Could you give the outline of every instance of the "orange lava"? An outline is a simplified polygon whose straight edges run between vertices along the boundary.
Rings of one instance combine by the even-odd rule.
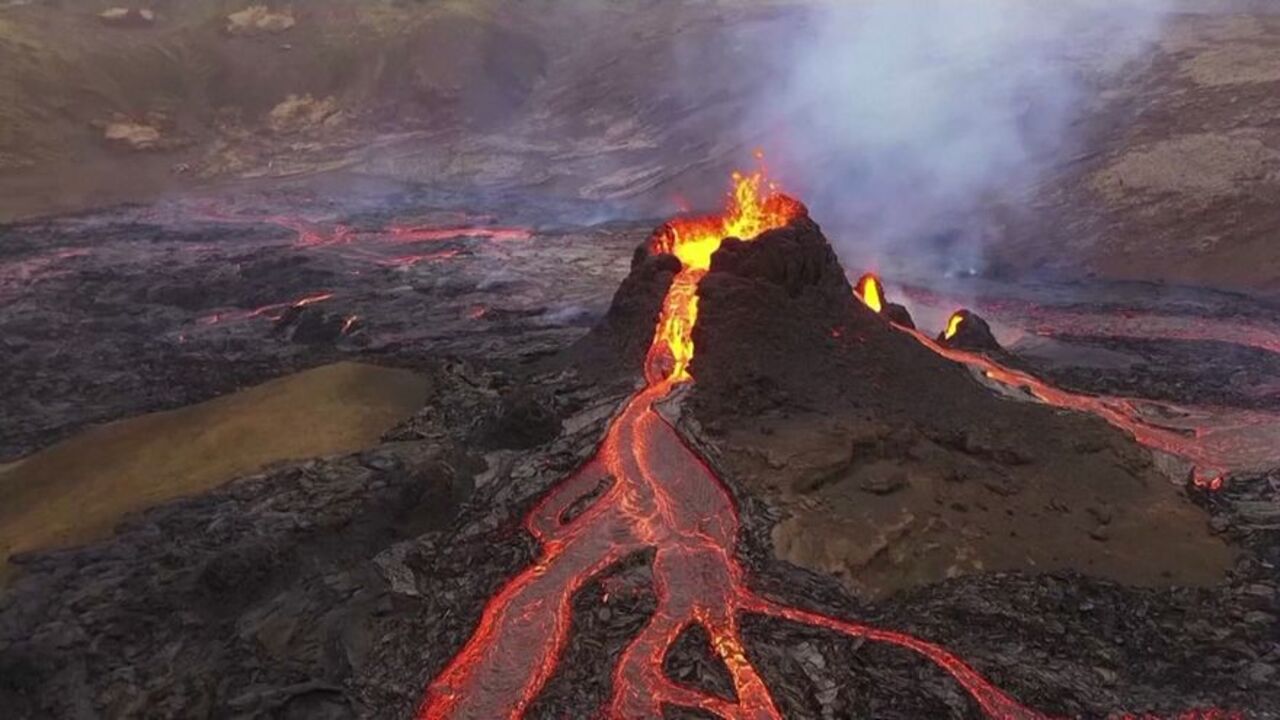
[[[801,206],[771,189],[761,197],[761,175],[735,176],[734,199],[723,217],[675,221],[656,234],[650,250],[674,254],[683,264],[666,297],[646,363],[646,387],[631,398],[609,427],[598,453],[582,468],[550,490],[525,518],[525,526],[542,548],[534,563],[514,577],[487,603],[476,630],[464,647],[429,685],[418,714],[419,720],[521,718],[552,675],[569,639],[572,596],[592,578],[631,553],[652,548],[657,611],[624,651],[613,671],[612,698],[602,716],[622,720],[660,718],[666,705],[700,708],[726,720],[774,720],[782,718],[765,683],[747,657],[738,626],[744,613],[767,615],[900,647],[926,657],[952,675],[990,718],[1021,720],[1044,717],[1018,704],[940,646],[909,636],[778,604],[749,590],[735,550],[740,521],[730,492],[654,407],[680,385],[691,380],[687,370],[694,351],[691,332],[697,318],[697,286],[724,236],[752,239],[761,232],[788,223]],[[679,634],[694,623],[703,626],[732,678],[737,701],[729,701],[671,681],[663,672],[663,658]],[[564,522],[564,511],[612,478],[607,490],[576,517]]]
[[[884,302],[884,295],[881,283],[878,277],[868,272],[859,279],[855,287],[855,291],[857,295],[867,307],[878,313],[882,311]]]
[[[1042,402],[1058,407],[1097,415],[1115,427],[1125,431],[1142,444],[1186,459],[1195,465],[1192,480],[1196,486],[1211,491],[1218,491],[1224,486],[1227,469],[1226,462],[1201,442],[1201,431],[1190,434],[1156,426],[1144,420],[1137,405],[1132,400],[1079,394],[1057,388],[1027,373],[1005,367],[982,354],[944,346],[918,331],[893,323],[895,328],[912,336],[928,348],[949,359],[981,371],[987,378],[1011,387],[1024,389]],[[959,309],[949,317],[942,339],[949,340],[955,336],[965,319],[965,311]],[[867,278],[876,279],[868,273],[859,282],[859,288]]]
[[[677,382],[690,379],[687,370],[694,353],[692,330],[696,323],[698,310],[697,286],[710,267],[712,257],[726,237],[752,240],[764,231],[784,226],[801,211],[799,203],[783,194],[765,180],[762,172],[747,175],[733,174],[734,189],[730,196],[727,210],[723,215],[673,220],[661,228],[651,240],[649,250],[655,254],[672,254],[680,260],[682,267],[669,289],[646,363],[646,380],[652,385],[667,376]]]
[[[295,232],[294,247],[329,251],[354,261],[367,262],[392,267],[411,267],[422,262],[438,262],[458,256],[461,252],[455,248],[409,255],[388,257],[380,245],[389,244],[397,246],[448,241],[477,240],[501,242],[523,241],[531,239],[535,233],[529,228],[483,224],[492,221],[489,217],[460,215],[460,219],[477,221],[476,225],[456,224],[437,226],[425,225],[393,224],[379,229],[361,230],[342,223],[329,224],[322,221],[287,215],[250,216],[228,209],[221,209],[212,204],[200,209],[200,216],[221,222],[266,223]]]
[[[1143,419],[1137,405],[1129,399],[1078,394],[1055,387],[1027,373],[1006,367],[981,354],[942,345],[918,331],[894,324],[896,329],[909,334],[922,344],[943,357],[981,371],[987,378],[1013,388],[1022,388],[1041,401],[1052,406],[1093,414],[1133,436],[1139,443],[1186,459],[1195,465],[1192,481],[1199,487],[1215,491],[1222,487],[1226,469],[1223,462],[1198,441],[1198,433],[1191,435],[1153,425]],[[944,338],[949,339],[955,335],[964,319],[962,312],[958,311],[950,317]]]

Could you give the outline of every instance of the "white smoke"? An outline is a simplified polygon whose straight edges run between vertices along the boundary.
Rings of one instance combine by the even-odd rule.
[[[790,79],[781,93],[771,93],[767,104],[777,109],[763,135],[775,167],[831,232],[846,261],[891,271],[925,255],[946,261],[948,271],[964,271],[981,264],[981,246],[995,230],[990,208],[998,205],[1015,212],[1022,209],[1043,172],[1069,154],[1081,139],[1073,125],[1098,106],[1097,83],[1147,55],[1170,8],[1166,0],[854,0],[820,4],[810,28],[794,52]]]

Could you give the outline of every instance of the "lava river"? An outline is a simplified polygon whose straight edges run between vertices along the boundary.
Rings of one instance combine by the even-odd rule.
[[[1087,395],[1060,389],[1025,372],[1002,365],[986,355],[953,347],[934,340],[918,330],[890,322],[896,329],[908,334],[930,350],[954,362],[973,368],[989,379],[1011,388],[1022,388],[1042,402],[1057,407],[1095,415],[1117,428],[1128,433],[1140,444],[1183,458],[1193,464],[1192,480],[1199,487],[1215,491],[1222,487],[1231,466],[1230,456],[1255,456],[1244,441],[1210,443],[1211,430],[1198,428],[1190,432],[1159,426],[1146,419],[1137,401],[1127,398]],[[855,292],[869,308],[878,313],[882,312],[884,291],[878,277],[868,273],[859,280]],[[956,334],[965,317],[961,310],[949,316],[942,340],[949,340]],[[1270,422],[1270,416],[1254,416],[1258,423]]]
[[[727,720],[781,718],[769,691],[748,657],[738,627],[743,614],[768,615],[906,649],[929,659],[953,676],[989,717],[1010,720],[1044,717],[1016,702],[942,647],[911,636],[782,605],[749,591],[735,551],[739,520],[730,492],[654,407],[680,386],[693,381],[686,370],[694,352],[691,333],[697,319],[697,287],[723,237],[755,238],[760,232],[787,224],[800,207],[754,175],[738,176],[729,208],[722,217],[675,221],[655,236],[650,251],[672,253],[683,263],[667,294],[646,362],[646,387],[630,398],[611,424],[597,453],[585,466],[550,490],[529,513],[524,525],[540,544],[540,557],[491,597],[472,637],[429,686],[418,715],[419,720],[520,718],[550,678],[569,639],[572,597],[595,576],[632,553],[652,548],[657,609],[647,625],[623,652],[613,672],[613,696],[601,716],[628,720],[661,717],[666,705],[700,708]],[[664,655],[680,633],[696,622],[709,633],[712,647],[731,673],[737,700],[732,702],[670,681],[663,672]],[[565,514],[607,482],[609,487],[585,510],[569,518]]]

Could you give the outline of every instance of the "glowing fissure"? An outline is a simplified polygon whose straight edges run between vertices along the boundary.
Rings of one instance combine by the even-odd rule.
[[[594,577],[629,554],[652,547],[654,554],[652,570],[658,605],[651,619],[623,652],[613,672],[612,697],[603,716],[626,720],[662,717],[664,705],[700,708],[727,720],[773,720],[782,718],[762,678],[748,659],[738,627],[743,613],[767,615],[903,648],[929,659],[954,677],[990,718],[1022,720],[1044,716],[1020,705],[942,647],[910,636],[781,605],[750,592],[735,552],[739,522],[736,508],[726,487],[653,407],[677,386],[692,379],[688,372],[693,353],[692,331],[697,319],[697,288],[724,236],[754,239],[760,232],[788,224],[801,206],[770,188],[761,196],[761,175],[736,176],[733,200],[724,217],[675,221],[656,234],[651,251],[674,254],[682,264],[665,298],[645,367],[646,387],[630,398],[611,424],[595,457],[552,489],[533,508],[523,523],[540,545],[540,556],[491,597],[471,638],[429,686],[418,714],[419,720],[521,718],[552,675],[569,639],[572,596]],[[663,672],[663,658],[682,630],[694,623],[702,625],[733,679],[736,701],[729,701],[670,681]],[[612,477],[610,487],[571,521],[563,522],[564,511]]]

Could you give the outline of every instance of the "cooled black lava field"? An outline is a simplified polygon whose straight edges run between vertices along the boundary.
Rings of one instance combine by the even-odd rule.
[[[542,501],[563,495],[562,532],[571,533],[614,497],[617,475],[571,490],[553,490],[584,471],[642,377],[648,346],[681,261],[652,249],[653,221],[590,227],[558,226],[546,216],[504,218],[432,208],[432,198],[407,189],[370,207],[345,207],[296,190],[232,204],[224,198],[130,207],[4,228],[4,451],[10,460],[45,451],[89,425],[200,401],[301,369],[344,360],[409,369],[428,379],[428,401],[368,450],[276,465],[223,486],[125,516],[109,534],[66,549],[36,549],[13,556],[0,607],[0,702],[17,717],[473,717],[438,713],[423,697],[475,634],[491,596],[550,556],[524,520]],[[691,378],[650,412],[722,483],[735,529],[724,541],[748,602],[725,620],[771,704],[749,716],[791,717],[1274,717],[1279,706],[1276,625],[1280,478],[1266,453],[1238,451],[1219,488],[1197,487],[1190,463],[1148,449],[1099,417],[1038,402],[942,356],[863,305],[817,226],[803,217],[750,242],[723,245],[701,279]],[[1076,393],[1147,399],[1152,424],[1266,416],[1277,397],[1246,392],[1275,382],[1278,364],[1265,344],[1267,308],[1237,296],[1185,291],[1181,302],[1135,308],[1129,287],[1096,285],[1084,294],[1054,287],[1004,294],[997,329],[1049,317],[992,357]],[[595,717],[618,705],[619,665],[635,642],[665,618],[673,587],[663,585],[665,540],[636,540],[571,586],[557,652],[516,661],[548,668],[524,705],[524,717]],[[736,716],[753,706],[714,620],[686,623],[656,662],[668,717]],[[1224,338],[1130,339],[1086,322],[1122,308],[1220,330]],[[940,662],[898,643],[926,640],[1016,705],[985,704]],[[994,303],[1003,290],[993,285],[953,290]],[[1055,336],[1054,312],[1077,319]],[[886,632],[862,636],[836,621]],[[1246,448],[1254,433],[1228,436]]]

